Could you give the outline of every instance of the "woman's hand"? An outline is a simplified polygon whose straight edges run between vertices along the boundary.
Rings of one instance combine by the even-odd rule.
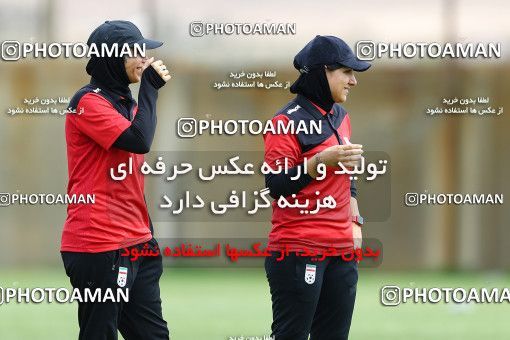
[[[339,167],[339,162],[346,168],[350,169],[359,165],[363,157],[361,155],[363,152],[361,144],[346,144],[344,145],[335,145],[327,148],[307,160],[307,165],[308,173],[312,178],[316,178],[318,175],[317,168],[319,164],[324,164],[328,166]]]
[[[362,231],[360,226],[355,223],[352,223],[352,234],[354,246],[354,249],[362,248]]]
[[[346,168],[351,168],[357,166],[360,162],[362,158],[361,154],[363,154],[362,145],[358,144],[348,144],[346,145],[336,145],[329,147],[318,154],[319,160],[323,163],[329,166],[338,166],[338,163],[342,163]]]
[[[171,79],[171,77],[168,70],[164,64],[162,60],[158,60],[153,62],[152,61],[151,65],[157,72],[160,77],[166,82]],[[152,58],[151,58],[152,60],[154,59]]]

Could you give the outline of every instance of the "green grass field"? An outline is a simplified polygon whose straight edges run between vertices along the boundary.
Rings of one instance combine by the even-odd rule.
[[[395,307],[383,307],[380,302],[380,290],[382,286],[394,284],[409,287],[510,287],[510,275],[469,273],[411,272],[384,272],[372,269],[361,270],[356,304],[350,339],[376,339],[380,340],[419,339],[477,340],[482,339],[510,339],[510,307],[509,303],[497,304],[406,304]],[[261,336],[270,334],[271,312],[270,298],[264,271],[259,269],[187,269],[165,268],[161,284],[164,315],[170,326],[172,339],[226,339],[230,336]],[[0,340],[30,339],[77,339],[76,304],[16,304],[0,305]],[[69,287],[67,278],[61,268],[38,269],[31,270],[0,270],[0,286],[36,287]]]

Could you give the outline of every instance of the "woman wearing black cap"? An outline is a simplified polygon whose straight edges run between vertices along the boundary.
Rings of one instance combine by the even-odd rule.
[[[268,134],[264,136],[265,146],[265,162],[275,169],[287,163],[289,171],[266,175],[266,184],[275,200],[273,204],[272,226],[268,246],[273,256],[266,258],[265,267],[272,297],[273,320],[272,333],[276,340],[307,340],[309,335],[311,340],[347,339],[354,305],[358,275],[356,261],[343,261],[338,253],[361,247],[361,226],[363,222],[358,210],[355,187],[347,174],[334,174],[340,163],[347,168],[355,167],[361,161],[362,145],[349,143],[351,132],[349,115],[338,103],[345,103],[350,89],[358,84],[353,71],[365,71],[371,65],[357,59],[348,45],[339,38],[328,36],[317,36],[295,56],[294,65],[300,72],[300,76],[291,87],[291,92],[298,95],[274,116],[273,122],[317,121],[321,126],[321,134]],[[310,202],[307,207],[291,207],[294,202]],[[336,253],[318,261],[317,256]]]
[[[117,339],[118,329],[125,339],[169,339],[169,332],[162,313],[159,284],[162,268],[161,256],[141,257],[134,261],[120,254],[126,251],[158,250],[144,197],[144,179],[139,170],[152,143],[156,126],[156,103],[159,89],[170,79],[169,73],[162,61],[140,56],[93,56],[87,64],[86,71],[91,77],[90,83],[79,90],[72,98],[69,109],[77,114],[69,114],[66,118],[66,138],[69,176],[68,195],[95,194],[95,203],[90,205],[78,204],[69,204],[62,235],[61,252],[66,272],[74,288],[79,290],[84,298],[89,291],[105,296],[110,291],[117,298],[117,290],[128,291],[129,301],[117,301],[93,302],[85,300],[78,305],[79,339]],[[146,49],[160,47],[162,42],[145,39],[135,25],[126,21],[107,21],[92,32],[87,44],[127,45],[131,48],[136,44],[145,45]],[[137,103],[130,93],[129,84],[141,82]],[[123,176],[110,170],[124,168]]]

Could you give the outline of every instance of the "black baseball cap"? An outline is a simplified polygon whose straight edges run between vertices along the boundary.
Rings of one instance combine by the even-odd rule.
[[[313,39],[294,57],[294,67],[302,73],[308,73],[308,70],[321,66],[326,65],[330,66],[347,67],[359,72],[365,71],[372,65],[369,63],[358,59],[349,46],[340,38],[332,36],[324,36],[318,35]]]
[[[119,20],[115,20],[113,21],[106,21],[94,30],[91,34],[87,42],[89,46],[93,43],[98,44],[107,44],[109,47],[115,43],[120,44],[124,44],[126,43],[130,46],[137,44],[141,45],[145,44],[145,49],[154,49],[159,47],[164,43],[159,41],[144,38],[138,28],[132,22]]]

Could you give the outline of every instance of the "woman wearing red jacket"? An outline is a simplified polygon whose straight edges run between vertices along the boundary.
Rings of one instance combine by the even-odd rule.
[[[347,339],[354,306],[358,274],[356,261],[343,261],[338,252],[361,247],[361,226],[363,222],[358,210],[355,187],[347,174],[334,174],[340,167],[351,168],[360,163],[363,146],[350,143],[351,131],[349,115],[339,103],[345,102],[351,88],[357,84],[354,72],[367,70],[371,64],[358,59],[343,40],[330,36],[317,36],[294,57],[294,65],[301,75],[291,87],[291,92],[298,95],[274,116],[273,122],[314,121],[321,125],[321,133],[270,134],[264,135],[265,149],[265,161],[276,173],[266,175],[266,184],[275,200],[273,204],[272,225],[268,247],[272,253],[271,257],[266,258],[265,267],[271,293],[273,314],[272,333],[276,340],[307,340],[309,335],[311,340]],[[323,255],[333,249],[338,256],[329,256],[320,261],[303,253]],[[277,173],[277,169],[287,163],[288,172]],[[296,207],[296,203],[309,202],[307,208]]]

